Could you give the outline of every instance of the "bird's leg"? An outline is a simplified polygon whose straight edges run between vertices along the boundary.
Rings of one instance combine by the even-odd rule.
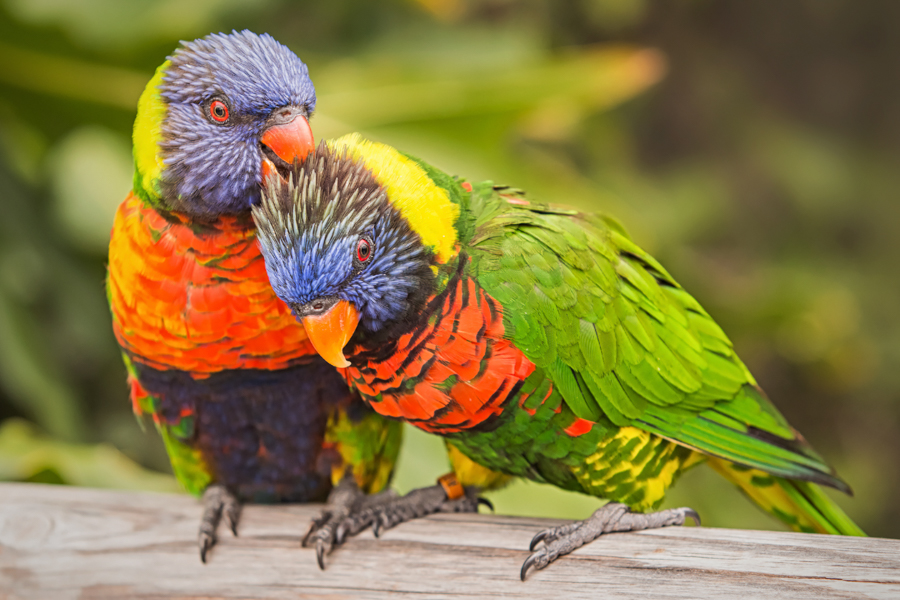
[[[360,491],[352,475],[347,474],[329,495],[328,502],[320,517],[313,521],[303,541],[303,546],[310,546],[315,539],[317,560],[321,569],[325,568],[324,557],[351,536],[372,525],[376,536],[381,532],[403,522],[438,512],[477,512],[478,504],[491,504],[478,496],[478,488],[465,489],[445,475],[439,484],[414,490],[399,498],[392,489],[369,496]]]
[[[441,477],[436,485],[416,489],[405,495],[375,509],[377,513],[373,531],[376,537],[383,531],[404,522],[439,512],[478,512],[478,506],[484,504],[493,511],[493,507],[489,501],[479,496],[480,489],[474,486],[465,488],[458,483],[453,473]]]
[[[217,540],[216,532],[223,513],[233,534],[237,536],[237,525],[240,517],[241,505],[239,500],[221,484],[212,484],[206,488],[202,498],[204,509],[199,530],[198,539],[201,561],[205,563],[207,553],[215,544]]]
[[[701,520],[694,509],[686,508],[669,509],[653,513],[632,513],[626,505],[619,503],[608,503],[596,511],[588,519],[544,530],[535,535],[531,542],[529,550],[533,552],[523,564],[520,575],[524,582],[529,568],[542,569],[558,558],[596,539],[605,533],[635,531],[678,525],[683,525],[687,517],[692,518],[698,526]],[[539,544],[543,544],[536,552],[535,549]]]
[[[355,535],[373,523],[376,515],[374,508],[383,503],[387,503],[396,498],[396,493],[390,489],[370,496],[360,490],[354,477],[348,472],[329,495],[326,506],[319,517],[312,522],[302,542],[303,547],[310,546],[315,539],[317,559],[320,569],[325,569],[324,557],[336,547],[342,544],[348,535]]]

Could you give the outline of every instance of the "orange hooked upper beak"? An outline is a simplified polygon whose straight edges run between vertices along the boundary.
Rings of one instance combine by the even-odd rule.
[[[344,357],[343,349],[356,330],[359,320],[359,313],[351,303],[345,300],[340,300],[323,314],[305,316],[301,319],[309,339],[321,357],[334,366],[340,368],[350,367],[350,362]]]
[[[298,110],[292,107],[286,107],[277,111],[270,118],[271,123],[259,140],[263,147],[262,178],[264,182],[269,176],[277,171],[276,162],[282,161],[288,165],[292,165],[295,160],[301,161],[316,148],[312,132],[307,117]]]

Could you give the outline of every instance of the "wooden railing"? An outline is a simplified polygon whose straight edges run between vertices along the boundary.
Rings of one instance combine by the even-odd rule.
[[[900,599],[900,541],[894,540],[688,527],[675,527],[646,532],[608,535],[520,581],[519,568],[526,557],[529,540],[537,530],[557,521],[489,515],[438,515],[401,525],[376,539],[367,531],[327,557],[327,570],[319,571],[313,550],[300,548],[300,539],[318,505],[246,506],[236,538],[224,527],[206,566],[199,561],[195,538],[201,510],[197,501],[189,496],[128,492],[30,484],[0,484],[0,599],[211,598],[477,598],[702,599]]]

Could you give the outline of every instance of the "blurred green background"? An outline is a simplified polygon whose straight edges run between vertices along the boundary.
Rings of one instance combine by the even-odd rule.
[[[900,538],[900,202],[900,4],[892,0],[755,0],[654,2],[643,0],[334,0],[327,2],[206,0],[0,0],[0,464],[0,479],[158,490],[176,490],[158,435],[142,431],[131,412],[103,289],[106,246],[115,208],[131,187],[130,131],[138,95],[155,68],[179,41],[234,28],[269,32],[305,59],[318,89],[319,109],[311,124],[318,139],[356,130],[411,152],[452,173],[521,186],[540,199],[613,213],[699,299],[732,337],[742,356],[778,406],[854,487],[857,496],[838,500],[869,534]],[[666,503],[692,505],[713,526],[779,528],[717,476],[701,467],[684,476]],[[492,496],[499,512],[584,518],[600,501],[520,481]],[[395,482],[401,492],[430,482],[447,468],[440,440],[410,429]]]

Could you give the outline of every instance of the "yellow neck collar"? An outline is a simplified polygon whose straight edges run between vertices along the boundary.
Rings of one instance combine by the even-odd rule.
[[[445,263],[453,257],[457,239],[456,223],[459,217],[459,206],[451,201],[447,191],[435,184],[420,166],[390,146],[364,139],[358,133],[354,133],[326,142],[332,150],[339,150],[342,146],[346,148],[349,156],[364,163],[385,190],[389,201],[403,216],[425,245],[433,249],[438,262]]]
[[[162,173],[164,166],[160,145],[162,138],[162,127],[166,112],[166,106],[160,95],[159,89],[165,71],[170,65],[170,61],[165,61],[158,69],[145,88],[139,100],[137,114],[134,124],[133,136],[135,169],[135,191],[140,195],[146,195],[155,200],[159,194],[156,184]]]

